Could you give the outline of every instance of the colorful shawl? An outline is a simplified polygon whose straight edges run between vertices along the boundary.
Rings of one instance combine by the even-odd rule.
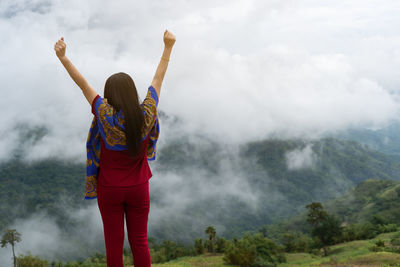
[[[99,172],[100,160],[100,153],[101,147],[100,138],[103,138],[105,145],[108,149],[120,151],[127,149],[126,138],[124,131],[124,117],[121,109],[118,113],[105,99],[98,95],[93,101],[92,106],[92,113],[95,114],[91,124],[86,144],[87,152],[85,199],[93,199],[97,197],[97,177]],[[155,160],[156,150],[156,145],[159,135],[159,125],[157,108],[158,104],[158,96],[153,86],[150,86],[145,99],[140,105],[143,111],[144,117],[144,126],[142,129],[142,141],[149,137],[149,141],[146,152],[148,160]]]

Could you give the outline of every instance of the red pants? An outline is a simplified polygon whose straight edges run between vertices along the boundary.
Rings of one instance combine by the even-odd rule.
[[[147,238],[147,229],[148,215],[150,207],[149,186],[148,180],[146,183],[130,187],[106,187],[98,185],[97,191],[98,195],[97,200],[103,223],[107,262],[107,267],[123,267],[123,254],[124,232],[124,214],[126,215],[126,219],[128,235],[128,240],[132,251],[135,267],[146,267],[151,266],[151,262]]]

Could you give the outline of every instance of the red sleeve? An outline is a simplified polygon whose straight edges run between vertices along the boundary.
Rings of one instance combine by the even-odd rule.
[[[96,112],[94,108],[95,106],[95,104],[97,100],[99,97],[99,95],[97,95],[92,102],[91,107],[92,112],[94,116],[96,116]]]

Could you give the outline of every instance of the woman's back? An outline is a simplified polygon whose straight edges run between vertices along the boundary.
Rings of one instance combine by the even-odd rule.
[[[119,151],[110,150],[106,148],[103,138],[101,138],[100,168],[99,169],[98,182],[100,186],[105,186],[128,187],[144,183],[152,177],[152,174],[148,164],[146,151],[148,142],[148,136],[142,143],[143,148],[141,153],[135,157],[130,156],[127,150]]]
[[[92,104],[92,112],[95,116],[98,122],[100,133],[99,141],[100,155],[97,184],[104,186],[121,187],[129,187],[147,182],[152,176],[147,160],[153,160],[155,157],[155,149],[159,131],[159,125],[157,112],[158,98],[157,94],[153,86],[150,86],[147,93],[146,97],[140,106],[144,120],[142,127],[142,137],[137,155],[133,157],[125,146],[120,146],[126,143],[126,124],[125,117],[121,109],[118,113],[114,107],[107,103],[107,100],[97,95]]]

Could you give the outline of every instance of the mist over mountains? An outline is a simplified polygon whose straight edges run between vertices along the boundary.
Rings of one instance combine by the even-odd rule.
[[[307,140],[295,139],[288,140],[268,139],[236,146],[227,146],[204,136],[189,136],[179,135],[179,138],[167,140],[159,147],[156,161],[151,164],[153,175],[150,181],[151,206],[149,220],[149,236],[159,240],[166,239],[187,243],[203,235],[204,229],[209,225],[215,226],[219,235],[229,238],[241,235],[246,231],[259,229],[263,225],[273,223],[303,211],[306,204],[315,201],[326,201],[340,196],[365,179],[377,179],[400,180],[400,160],[396,155],[389,155],[372,149],[366,145],[353,141],[328,138],[317,140]],[[14,158],[0,166],[0,191],[5,193],[1,194],[0,228],[13,227],[22,231],[24,243],[20,244],[20,252],[29,251],[48,258],[69,259],[83,257],[95,252],[103,250],[102,222],[99,214],[96,200],[83,200],[85,165],[51,159],[31,163],[27,163],[18,158],[25,148],[14,151]],[[34,128],[25,132],[26,144],[44,134],[45,130]]]

